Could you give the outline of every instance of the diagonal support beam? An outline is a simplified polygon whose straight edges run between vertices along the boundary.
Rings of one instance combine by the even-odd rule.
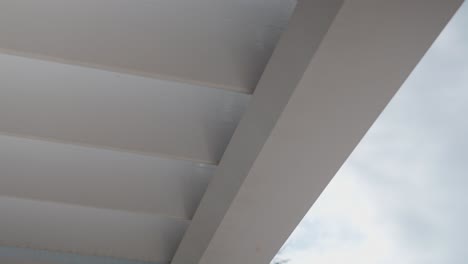
[[[351,0],[347,1],[305,0],[299,2],[288,28],[282,37],[258,85],[251,102],[231,141],[189,228],[173,259],[173,264],[254,264],[268,263],[275,254],[320,194],[424,54],[463,1],[459,0]]]

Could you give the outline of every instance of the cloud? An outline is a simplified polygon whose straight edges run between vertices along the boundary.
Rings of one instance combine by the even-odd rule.
[[[464,5],[439,37],[398,93],[373,126],[292,235],[278,255],[291,260],[288,264],[337,263],[381,264],[392,263],[406,264],[466,263],[468,252],[465,248],[468,241],[468,230],[465,226],[468,221],[468,25],[468,5]]]

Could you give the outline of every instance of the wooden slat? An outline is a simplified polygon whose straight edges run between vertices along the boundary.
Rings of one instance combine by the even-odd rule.
[[[166,79],[179,80],[219,88],[223,88],[245,93],[251,93],[261,74],[275,44],[287,21],[295,1],[291,0],[243,0],[229,1],[207,0],[98,0],[81,0],[77,1],[65,0],[1,0],[0,5],[0,50],[5,52],[128,73]]]
[[[249,97],[248,95],[198,86],[120,74],[98,70],[6,55],[0,55],[0,133],[79,144],[160,156],[198,161],[212,164],[218,162],[242,114]]]
[[[189,222],[147,214],[140,214],[114,210],[93,208],[63,204],[4,197],[0,197],[0,246],[7,247],[20,247],[91,256],[97,256],[167,263],[171,259],[175,249]]]
[[[190,220],[211,178],[214,166],[179,160],[173,160],[122,152],[20,138],[0,135],[0,196],[9,196],[82,205],[100,208],[106,208],[155,214],[163,216]]]
[[[170,262],[152,262],[118,259],[108,257],[94,256],[87,256],[76,254],[64,253],[33,249],[28,248],[10,247],[0,247],[0,262],[10,264],[167,264]]]

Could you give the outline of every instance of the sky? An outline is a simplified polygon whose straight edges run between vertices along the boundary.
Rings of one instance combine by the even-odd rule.
[[[468,4],[464,4],[453,18],[348,159],[277,255],[277,260],[289,260],[288,264],[338,264],[346,263],[369,264],[463,264],[468,263],[468,29]]]

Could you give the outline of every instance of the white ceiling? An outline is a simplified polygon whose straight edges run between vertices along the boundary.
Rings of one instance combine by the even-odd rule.
[[[260,84],[253,102],[228,148],[226,158],[222,156],[249,103],[250,98],[295,5],[295,0],[1,0],[0,5],[0,262],[36,264],[45,260],[20,258],[38,250],[76,256],[110,257],[126,261],[108,260],[99,263],[128,263],[132,261],[147,261],[160,264],[170,262],[187,229],[189,250],[177,263],[199,262],[200,258],[190,258],[199,253],[203,263],[221,263],[227,255],[229,264],[243,260],[266,260],[301,213],[320,192],[326,181],[319,182],[306,173],[312,164],[323,164],[315,169],[326,180],[352,147],[400,84],[400,77],[409,72],[460,1],[429,1],[422,13],[418,1],[407,4],[389,1],[344,1],[348,9],[338,12],[324,38],[313,30],[328,30],[321,21],[328,18],[326,8],[342,0],[306,2],[311,10],[301,9],[282,41],[286,43],[266,69],[273,69]],[[45,262],[57,264],[81,264],[89,261],[65,257]],[[276,194],[288,185],[292,195],[284,199]],[[277,219],[277,204],[283,204],[289,212]],[[303,56],[317,47],[321,45],[314,60]],[[197,212],[198,219],[194,214],[207,187],[208,193]],[[317,155],[317,145],[321,151],[321,157],[310,161],[310,156]],[[292,169],[303,172],[284,178]],[[13,254],[9,248],[28,249]],[[352,68],[356,61],[363,61],[362,67]],[[350,131],[336,128],[341,126],[356,130]],[[360,119],[349,127],[349,120]],[[314,39],[312,47],[305,39]],[[292,90],[298,92],[289,100]]]
[[[217,163],[223,152],[248,100],[248,95],[188,84],[165,81],[93,69],[7,55],[0,55],[0,132],[23,136],[74,143],[155,155],[161,154],[165,156],[211,163]]]
[[[0,0],[0,262],[19,263],[42,263],[48,260],[28,259],[28,252],[8,254],[8,248],[22,248],[63,253],[159,263],[169,263],[191,220],[230,139],[249,102],[250,96],[295,5],[294,0],[245,0],[229,1],[207,0],[65,0]],[[74,263],[54,259],[51,263]]]
[[[40,249],[69,253],[96,256],[107,256],[135,260],[162,262],[166,262],[171,259],[176,248],[190,221],[163,217],[152,214],[135,213],[124,211],[79,206],[75,205],[29,200],[7,197],[1,197],[0,202],[1,221],[0,228],[0,245],[4,246]]]
[[[112,70],[162,78],[181,80],[248,93],[253,90],[279,36],[286,24],[295,2],[294,0],[240,0],[230,1],[208,0],[82,0],[78,1],[66,0],[0,0],[0,49],[10,52]]]
[[[13,137],[0,135],[0,161],[1,175],[0,194],[9,196],[65,203],[77,204],[87,206],[156,214],[179,219],[190,220],[207,185],[213,173],[214,166],[180,160],[165,159],[156,157],[116,151]]]
[[[97,69],[0,54],[0,246],[19,247],[148,261],[165,263],[170,260],[179,241],[189,223],[208,184],[215,168],[248,102],[249,95],[195,85],[110,72]]]
[[[28,248],[14,247],[0,247],[0,254],[2,257],[2,263],[15,264],[64,264],[62,263],[71,264],[146,264],[153,264],[153,262],[139,261],[134,260],[118,259],[108,257],[96,256],[87,256],[78,254],[59,252],[55,252]],[[157,264],[166,264],[169,262],[160,262]]]

